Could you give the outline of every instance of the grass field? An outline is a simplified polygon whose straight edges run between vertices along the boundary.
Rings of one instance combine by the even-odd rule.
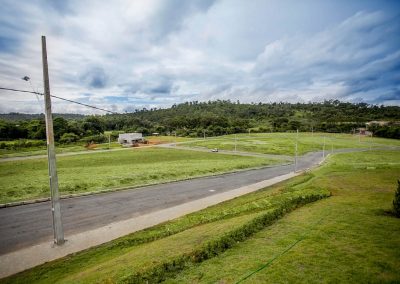
[[[21,157],[40,155],[47,155],[47,146],[38,146],[36,147],[32,147],[17,149],[7,150],[9,149],[0,149],[0,158]],[[60,154],[62,153],[79,152],[88,150],[83,143],[74,143],[76,144],[64,145],[58,145],[56,148],[56,153]],[[101,144],[97,144],[95,148],[90,151],[102,150],[113,149],[121,148],[120,144],[115,142],[109,143],[111,144],[105,143]]]
[[[40,155],[47,155],[47,147],[45,145],[41,146],[29,147],[17,149],[0,149],[0,158],[20,157]],[[81,142],[71,143],[73,144],[59,145],[56,146],[56,153],[60,153],[79,152],[88,150],[85,146],[85,143]],[[194,140],[191,138],[180,137],[168,136],[149,136],[145,138],[152,143],[161,143],[182,142]],[[110,143],[95,144],[97,145],[89,150],[92,151],[100,150],[115,149],[121,148],[120,144],[114,141]],[[16,143],[19,141],[15,140],[16,141],[4,141],[1,143],[10,144]],[[28,142],[31,141],[36,142],[39,140],[24,140]]]
[[[341,154],[331,158],[327,166],[314,172],[316,176],[303,185],[323,187],[331,191],[333,196],[327,199],[297,210],[267,229],[260,231],[247,241],[220,255],[188,269],[174,278],[170,279],[165,283],[239,283],[269,283],[398,283],[400,279],[400,219],[394,217],[389,214],[396,184],[396,179],[400,178],[400,152],[372,152],[367,154]]]
[[[209,149],[216,148],[226,150],[238,151],[253,152],[268,154],[294,155],[295,149],[296,133],[261,133],[257,134],[247,134],[229,135],[206,139],[202,141],[196,141],[182,144],[187,147],[205,147]],[[329,151],[333,149],[356,148],[377,148],[387,146],[396,146],[400,147],[400,140],[365,137],[360,138],[356,135],[320,133],[299,133],[298,144],[298,153],[303,154],[314,151],[322,151],[325,139],[325,150]]]
[[[225,155],[168,149],[152,148],[145,148],[141,149],[128,149],[121,151],[107,152],[58,157],[57,164],[60,190],[61,194],[70,194],[101,190],[120,187],[137,186],[221,173],[242,169],[268,165],[278,162],[271,159]],[[49,196],[47,159],[34,159],[32,160],[10,161],[0,163],[0,203],[44,197]]]
[[[390,214],[391,203],[400,173],[400,151],[372,151],[367,153],[340,154],[330,157],[326,165],[312,172],[263,190],[252,193],[127,236],[114,241],[38,267],[4,279],[4,283],[152,283],[162,281],[169,283],[254,283],[372,283],[398,283],[400,279],[400,220]],[[312,203],[331,194],[331,197]],[[285,215],[297,207],[302,207]]]

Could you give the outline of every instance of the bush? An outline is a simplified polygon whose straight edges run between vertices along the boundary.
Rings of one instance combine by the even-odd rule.
[[[396,217],[400,218],[400,180],[398,180],[397,192],[396,190],[395,194],[395,197],[393,201],[393,210]]]
[[[108,141],[108,137],[102,134],[98,134],[100,135],[96,135],[88,136],[83,138],[82,141],[88,143],[104,143]]]
[[[65,144],[66,144],[78,141],[79,140],[79,136],[73,133],[64,133],[61,137],[59,141],[60,143]]]
[[[23,148],[37,147],[46,146],[46,141],[42,140],[30,140],[20,139],[20,140],[5,142],[0,143],[0,149],[12,150],[25,149]]]

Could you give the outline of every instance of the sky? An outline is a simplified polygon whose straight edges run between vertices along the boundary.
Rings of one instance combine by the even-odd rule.
[[[372,0],[129,0],[32,0],[28,1],[0,0],[0,87],[13,88],[43,92],[41,49],[41,36],[46,35],[51,94],[122,113],[144,108],[167,108],[174,104],[191,101],[228,100],[246,103],[295,102],[317,102],[332,99],[357,103],[400,105],[400,1]],[[14,93],[0,90],[0,113],[14,112],[35,113],[43,112],[43,99],[32,94]],[[53,113],[103,113],[86,107],[53,99]],[[30,83],[20,79],[25,76],[30,76]]]

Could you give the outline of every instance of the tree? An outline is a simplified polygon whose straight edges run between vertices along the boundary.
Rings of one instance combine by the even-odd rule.
[[[45,121],[43,120],[32,120],[26,125],[28,133],[28,138],[33,139],[46,139],[46,128]]]
[[[396,217],[400,218],[400,180],[398,180],[397,192],[396,190],[395,194],[395,197],[393,201],[393,210]]]
[[[68,125],[68,121],[65,119],[61,117],[57,117],[53,119],[54,137],[57,142],[63,134],[69,132]]]
[[[83,123],[83,129],[85,130],[86,134],[91,135],[103,133],[104,129],[104,123],[99,118],[95,116],[91,116],[91,117],[86,118]]]

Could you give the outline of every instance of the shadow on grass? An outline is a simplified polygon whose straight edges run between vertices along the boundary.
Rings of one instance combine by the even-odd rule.
[[[373,211],[374,215],[381,216],[397,218],[399,218],[392,209],[384,209],[380,208],[378,209],[374,209]]]

